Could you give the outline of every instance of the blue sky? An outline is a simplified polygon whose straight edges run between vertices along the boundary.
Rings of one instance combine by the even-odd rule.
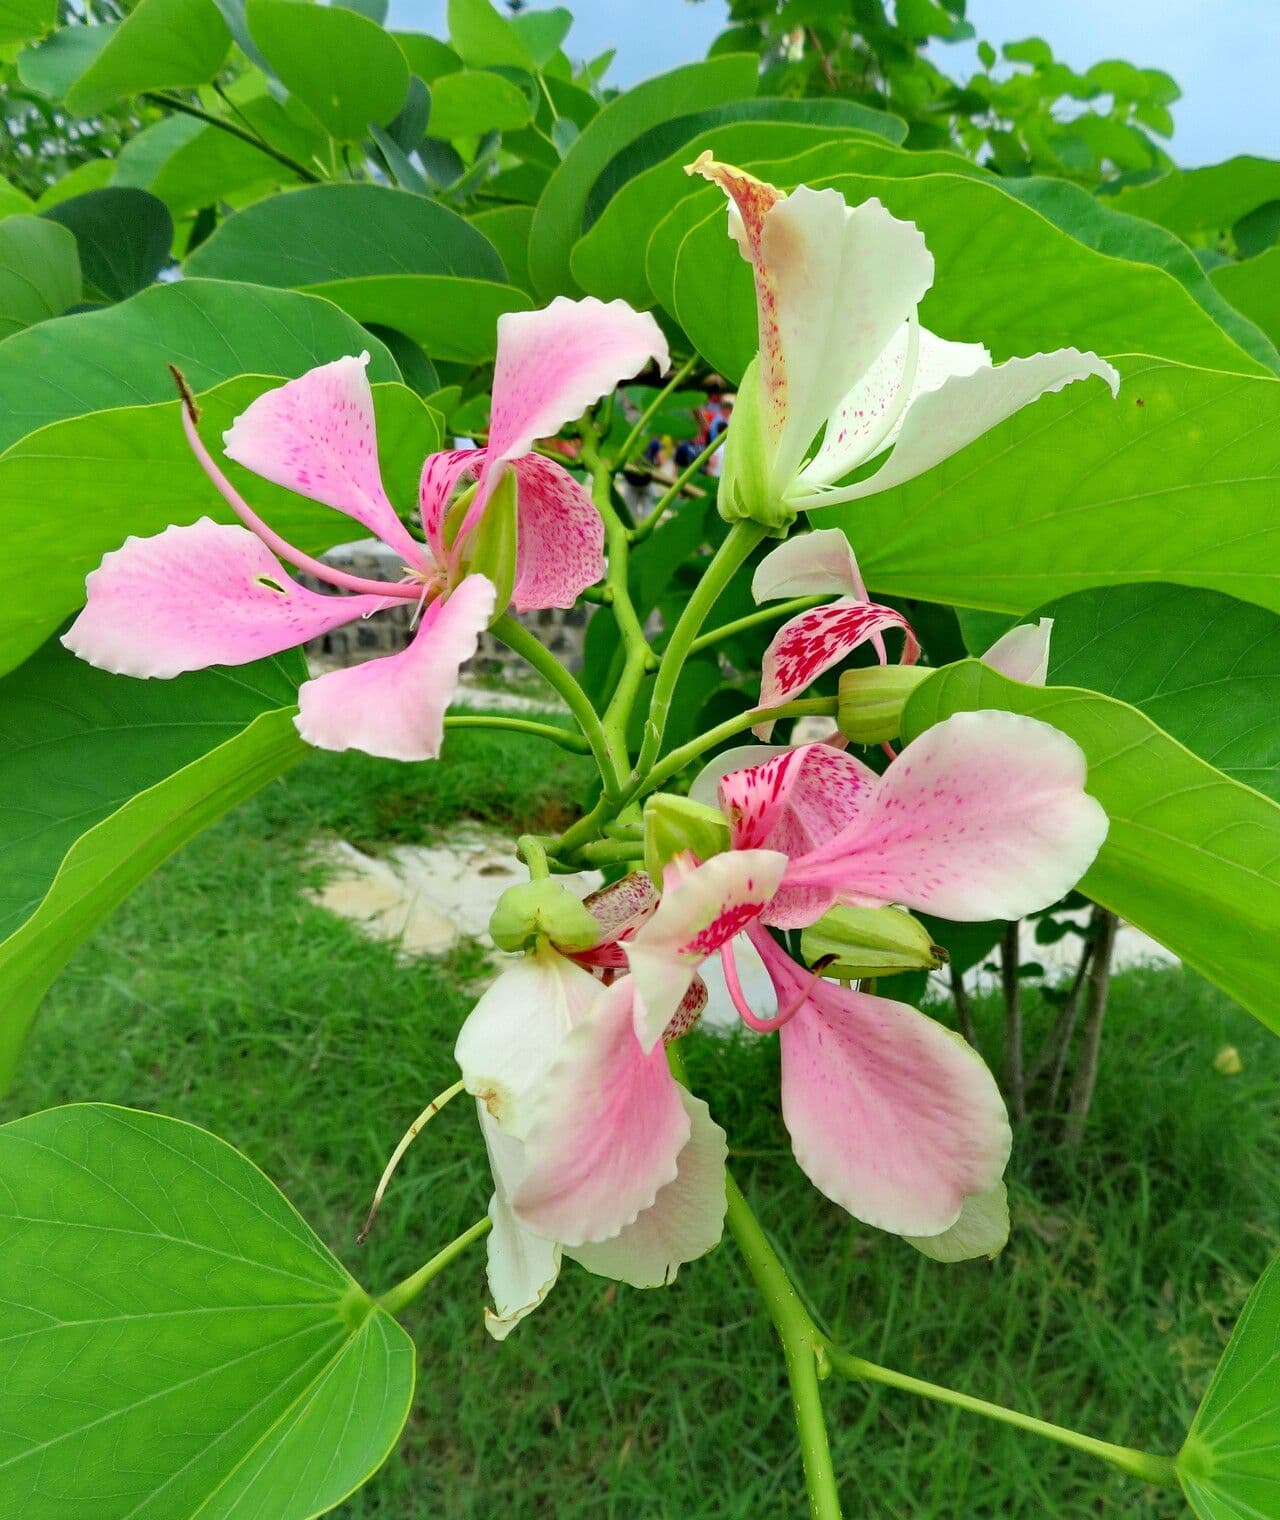
[[[1063,60],[1080,69],[1109,56],[1164,69],[1178,79],[1185,96],[1174,108],[1176,128],[1172,155],[1184,165],[1208,164],[1241,152],[1280,157],[1280,127],[1276,75],[1280,62],[1280,0],[1104,0],[969,0],[968,13],[979,35],[996,44],[1033,34],[1045,37]],[[589,57],[616,46],[618,56],[609,79],[627,85],[700,56],[724,24],[724,0],[565,0],[577,19],[569,43],[573,56]],[[445,35],[445,0],[391,0],[392,24]],[[972,50],[942,46],[937,62],[951,73],[968,71]]]

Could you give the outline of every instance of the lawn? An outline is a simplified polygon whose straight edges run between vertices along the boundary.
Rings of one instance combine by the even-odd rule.
[[[457,733],[439,767],[401,767],[356,756],[312,758],[162,869],[80,953],[51,994],[4,1116],[88,1097],[161,1110],[209,1127],[257,1160],[366,1285],[380,1289],[404,1276],[485,1210],[488,1177],[472,1113],[463,1101],[446,1110],[411,1150],[367,1245],[353,1239],[386,1155],[424,1101],[454,1078],[449,1051],[484,962],[475,948],[409,966],[301,898],[307,841],[329,828],[363,846],[440,836],[458,809],[508,828],[543,827],[588,784],[585,764],[531,740]],[[1011,1176],[1016,1228],[997,1262],[943,1268],[827,1206],[790,1164],[778,1112],[775,1042],[692,1036],[686,1043],[692,1080],[728,1131],[739,1180],[830,1331],[862,1354],[1110,1439],[1158,1449],[1176,1445],[1248,1291],[1280,1241],[1280,1047],[1265,1030],[1193,975],[1136,970],[1116,979],[1096,1103],[1082,1152],[1067,1156],[1029,1131],[1017,1140]],[[806,1513],[781,1359],[731,1244],[683,1271],[673,1288],[641,1295],[569,1268],[547,1303],[500,1348],[482,1331],[482,1250],[463,1256],[410,1311],[421,1352],[419,1393],[399,1453],[339,1514],[344,1518],[739,1520]],[[938,1520],[1119,1514],[1137,1520],[1186,1514],[1177,1494],[1145,1490],[1084,1458],[909,1396],[828,1385],[826,1405],[849,1517]],[[1218,1076],[1212,1056],[1229,1041],[1243,1058],[1239,1076]],[[978,1008],[989,1050],[997,1049],[993,1008]]]

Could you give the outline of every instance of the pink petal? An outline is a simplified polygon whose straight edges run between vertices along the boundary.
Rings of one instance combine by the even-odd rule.
[[[822,673],[846,659],[858,646],[891,628],[903,629],[905,640],[902,663],[911,665],[918,658],[919,646],[906,619],[895,610],[862,600],[844,599],[801,613],[783,625],[769,645],[763,659],[760,707],[780,706],[807,687]]]
[[[554,435],[622,381],[640,372],[653,359],[663,371],[669,366],[668,344],[652,315],[637,312],[621,299],[606,304],[591,296],[577,302],[561,295],[540,311],[507,313],[498,318],[498,334],[487,457],[487,473],[502,463],[527,454],[536,440]]]
[[[1053,618],[1040,618],[1036,624],[1020,625],[1009,630],[981,656],[983,663],[1014,680],[1040,686],[1046,685]]]
[[[438,563],[444,564],[449,556],[444,541],[444,523],[454,491],[465,474],[477,474],[484,464],[485,451],[476,449],[437,452],[428,456],[424,464],[419,487],[419,505],[423,530],[432,553]]]
[[[848,538],[839,529],[821,529],[793,535],[765,556],[756,567],[751,586],[753,599],[757,602],[801,596],[832,595],[867,600],[866,589]]]
[[[1050,905],[1076,884],[1091,864],[1107,833],[1107,818],[1100,805],[1084,791],[1087,768],[1084,754],[1074,740],[1043,722],[1012,713],[987,711],[956,714],[925,732],[891,764],[853,822],[832,839],[793,866],[787,885],[825,886],[853,904],[895,903],[960,921],[1019,918]]]
[[[635,988],[636,1032],[645,1050],[652,1050],[678,1010],[701,963],[761,914],[778,888],[788,861],[783,854],[762,850],[734,850],[712,858],[666,888],[656,913],[638,930],[626,948]]]
[[[677,1091],[691,1122],[691,1136],[677,1158],[677,1176],[659,1191],[653,1204],[612,1240],[575,1248],[568,1254],[589,1271],[642,1288],[667,1286],[675,1279],[678,1267],[707,1253],[720,1242],[726,1206],[725,1165],[727,1154],[725,1134],[710,1116],[706,1103],[681,1088]]]
[[[782,1106],[797,1162],[821,1192],[862,1222],[897,1233],[925,1236],[945,1231],[957,1221],[967,1197],[987,1193],[998,1185],[1010,1151],[1010,1132],[999,1088],[979,1056],[960,1037],[906,1005],[818,981],[801,1009],[781,1030]],[[795,998],[808,978],[771,942],[762,948],[781,1003]]]
[[[585,951],[577,952],[572,958],[584,965],[621,969],[627,966],[626,953],[621,942],[633,935],[635,931],[657,909],[658,893],[646,872],[635,871],[589,895],[584,901],[584,905],[601,926],[601,937],[596,945]]]
[[[167,678],[216,664],[242,664],[280,652],[389,605],[389,601],[369,595],[321,596],[293,582],[273,554],[247,529],[202,518],[190,526],[173,526],[150,538],[131,537],[86,578],[87,605],[61,640],[69,650],[99,668],[130,676]]]
[[[518,539],[517,570],[512,599],[517,611],[547,608],[572,608],[584,589],[602,579],[605,573],[603,521],[588,492],[559,465],[532,452],[514,461],[518,484]]]
[[[777,850],[794,860],[804,857],[852,822],[880,784],[876,773],[852,756],[826,743],[796,747],[758,766],[726,776],[720,784],[720,805],[732,823],[734,848]],[[818,920],[836,901],[834,890],[823,886],[791,886],[783,883],[761,916],[763,922],[782,928],[804,927]]]
[[[413,642],[401,652],[320,676],[300,687],[297,726],[304,740],[320,748],[338,751],[354,748],[376,756],[405,760],[434,759],[440,751],[445,711],[456,692],[460,666],[475,653],[479,638],[494,613],[495,588],[481,575],[468,576],[448,598],[428,604]]]
[[[477,1101],[477,1111],[495,1186],[487,1211],[493,1227],[487,1239],[487,1279],[494,1307],[485,1309],[485,1328],[496,1341],[503,1341],[523,1318],[539,1306],[555,1283],[560,1269],[561,1253],[559,1245],[525,1228],[512,1210],[511,1196],[524,1174],[524,1148],[520,1142],[504,1132],[482,1104]]]
[[[646,1055],[633,1028],[633,983],[624,977],[603,992],[591,1013],[562,1043],[557,1060],[542,1085],[538,1112],[525,1146],[526,1173],[513,1197],[514,1211],[527,1228],[571,1247],[612,1238],[653,1204],[661,1189],[676,1178],[679,1156],[691,1134],[691,1123],[660,1044]]]
[[[426,563],[423,551],[400,521],[386,496],[379,470],[372,394],[365,370],[368,352],[318,367],[256,399],[223,436],[227,456],[267,480],[346,513],[402,556],[407,564],[421,569]]]

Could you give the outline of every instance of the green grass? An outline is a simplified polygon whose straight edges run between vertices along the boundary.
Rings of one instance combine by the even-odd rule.
[[[358,843],[432,836],[457,804],[515,830],[586,782],[585,767],[542,744],[468,734],[453,737],[438,768],[383,766],[356,756],[312,760],[168,864],[77,957],[51,995],[4,1116],[71,1100],[102,1099],[169,1112],[214,1129],[261,1164],[367,1286],[388,1287],[484,1212],[489,1184],[473,1116],[463,1100],[444,1111],[410,1151],[367,1246],[353,1240],[385,1156],[425,1100],[452,1080],[450,1049],[483,963],[473,949],[408,967],[300,897],[306,843],[321,826],[337,827]],[[1016,1224],[1010,1247],[995,1263],[945,1268],[850,1220],[815,1194],[788,1159],[778,1112],[775,1042],[690,1037],[690,1076],[730,1134],[738,1177],[825,1326],[861,1354],[1117,1441],[1168,1451],[1176,1446],[1249,1288],[1276,1247],[1280,1207],[1280,1043],[1195,977],[1136,971],[1117,978],[1089,1139],[1077,1158],[1059,1154],[1033,1129],[1018,1140],[1011,1175]],[[730,1244],[662,1290],[641,1295],[568,1267],[548,1302],[501,1347],[481,1329],[483,1248],[457,1261],[409,1312],[421,1352],[419,1393],[398,1454],[339,1514],[346,1520],[578,1520],[755,1520],[806,1515],[785,1379],[769,1327]],[[824,1392],[848,1520],[1084,1520],[1107,1514],[1147,1520],[1186,1514],[1177,1494],[1147,1490],[1085,1458],[904,1394],[832,1384]],[[1211,1057],[1228,1040],[1241,1051],[1243,1074],[1218,1077]],[[998,1048],[992,1008],[980,1008],[990,1050]]]

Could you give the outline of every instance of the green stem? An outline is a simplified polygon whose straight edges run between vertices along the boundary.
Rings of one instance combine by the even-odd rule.
[[[517,843],[517,852],[528,868],[531,880],[546,879],[550,874],[545,843],[537,836],[530,834],[521,835]]]
[[[830,597],[806,596],[784,601],[742,617],[699,635],[690,646],[690,652],[694,653],[739,633],[778,618],[787,618],[830,601]]]
[[[841,1509],[819,1390],[819,1367],[824,1348],[823,1339],[732,1177],[726,1176],[727,1204],[726,1222],[745,1261],[781,1341],[791,1388],[812,1520],[840,1520]]]
[[[536,670],[561,697],[575,718],[598,765],[607,793],[614,791],[618,780],[602,725],[589,698],[574,677],[537,638],[508,613],[493,623],[491,632]]]
[[[623,466],[631,456],[641,438],[646,427],[665,401],[691,372],[696,362],[696,354],[675,370],[670,379],[642,412],[616,455],[616,462],[619,467]]]
[[[448,715],[444,721],[447,728],[505,730],[546,739],[569,751],[580,754],[587,754],[591,752],[590,744],[584,735],[576,734],[549,724],[502,715],[485,715]]]
[[[765,529],[753,523],[741,522],[731,527],[684,607],[662,655],[655,683],[636,771],[637,777],[642,777],[654,764],[660,752],[673,696],[687,656],[709,613],[736,572],[765,535]]]
[[[577,858],[588,865],[633,864],[643,863],[643,846],[639,840],[614,840],[589,841],[577,850]]]
[[[301,163],[275,148],[256,135],[200,107],[164,91],[143,92],[143,98],[177,112],[200,120],[252,146],[262,153],[289,169],[307,183],[321,183],[321,178]]]
[[[425,1286],[471,1244],[485,1235],[491,1227],[491,1221],[486,1215],[447,1245],[414,1273],[378,1297],[375,1303],[390,1314],[397,1315],[420,1294]]]
[[[1095,1439],[1070,1429],[881,1366],[850,1354],[828,1343],[825,1349],[831,1366],[843,1376],[862,1381],[879,1383],[960,1408],[1041,1436],[1098,1458],[1132,1475],[1157,1485],[1176,1486],[1178,1482],[1175,1464],[1172,1458]]]
[[[712,456],[723,444],[727,436],[727,428],[707,444],[697,457],[678,475],[647,516],[631,533],[631,543],[640,543],[650,535],[658,525],[663,513],[705,466]]]

